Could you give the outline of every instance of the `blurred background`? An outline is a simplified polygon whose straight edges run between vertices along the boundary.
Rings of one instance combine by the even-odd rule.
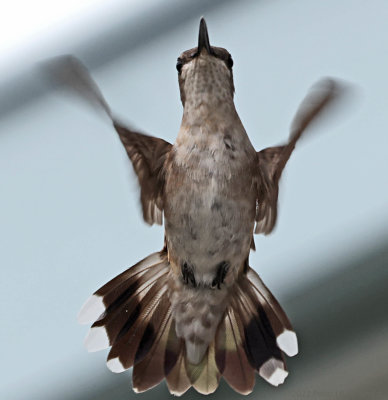
[[[94,290],[132,264],[163,246],[163,228],[146,226],[141,218],[136,181],[122,146],[109,124],[76,98],[67,97],[45,85],[35,62],[66,53],[75,54],[89,67],[111,107],[133,126],[174,143],[182,114],[175,65],[179,53],[196,45],[199,19],[203,15],[207,20],[211,44],[227,48],[233,54],[237,109],[254,146],[259,149],[285,141],[294,112],[310,86],[322,76],[333,76],[354,84],[351,106],[314,131],[294,152],[281,181],[279,222],[272,236],[255,238],[257,249],[250,262],[283,305],[299,336],[300,354],[288,362],[290,374],[283,386],[275,389],[258,377],[251,399],[388,399],[388,162],[387,69],[388,3],[384,0],[327,0],[319,3],[306,0],[239,1],[223,0],[109,0],[53,2],[38,0],[3,4],[0,26],[0,266],[0,341],[0,399],[104,399],[117,400],[134,398],[129,372],[116,376],[105,367],[106,352],[88,354],[82,346],[87,327],[77,325],[76,316],[81,305]],[[137,398],[170,397],[164,383]],[[213,398],[241,398],[223,383]],[[200,398],[192,389],[183,398]]]

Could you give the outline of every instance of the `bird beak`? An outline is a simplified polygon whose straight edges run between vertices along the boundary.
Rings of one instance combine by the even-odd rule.
[[[198,43],[198,47],[197,54],[199,55],[203,49],[207,49],[206,50],[208,54],[212,54],[213,53],[212,49],[210,45],[207,27],[206,22],[204,18],[201,18],[200,23],[199,32]]]

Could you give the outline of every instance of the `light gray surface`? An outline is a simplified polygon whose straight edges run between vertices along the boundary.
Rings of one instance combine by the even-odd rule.
[[[237,109],[254,145],[259,149],[283,141],[294,112],[309,86],[321,76],[330,75],[358,84],[358,99],[348,111],[317,131],[297,149],[286,169],[281,186],[279,224],[273,236],[256,238],[257,251],[251,258],[251,263],[280,300],[286,300],[310,282],[321,279],[344,262],[369,248],[384,234],[388,219],[387,150],[388,144],[386,107],[388,54],[386,50],[388,6],[385,1],[328,1],[320,3],[301,1],[235,2],[205,13],[212,43],[225,47],[233,54]],[[81,393],[103,380],[114,382],[122,378],[112,375],[104,366],[105,354],[85,354],[81,339],[87,330],[76,325],[75,317],[81,304],[94,290],[128,266],[162,246],[163,232],[161,228],[148,228],[141,220],[136,183],[128,161],[112,129],[88,109],[73,100],[52,94],[39,98],[0,120],[0,181],[1,185],[0,234],[1,352],[1,398],[39,398],[57,391],[63,393]],[[195,45],[200,9],[189,20],[140,46],[92,72],[113,109],[146,132],[174,141],[180,123],[181,113],[174,60],[180,52]],[[77,54],[81,59],[88,53],[86,48]]]

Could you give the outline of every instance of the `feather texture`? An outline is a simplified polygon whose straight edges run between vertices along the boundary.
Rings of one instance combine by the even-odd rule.
[[[253,269],[249,268],[247,274],[250,284],[254,290],[254,293],[269,320],[272,328],[276,336],[278,345],[287,355],[292,356],[296,355],[298,352],[298,344],[296,335],[286,314],[276,299],[257,274]]]
[[[86,303],[86,312],[90,317],[89,308],[101,311],[102,304],[103,312],[93,324],[86,342],[87,347],[91,352],[112,346],[108,356],[107,366],[114,372],[121,372],[133,366],[133,387],[136,392],[142,392],[153,387],[166,378],[169,391],[176,395],[182,395],[191,387],[203,394],[214,393],[222,376],[235,391],[245,395],[253,391],[255,380],[255,371],[269,383],[276,386],[282,383],[288,374],[282,352],[292,355],[297,354],[297,345],[296,336],[286,315],[272,294],[253,270],[247,266],[234,285],[229,288],[229,294],[225,300],[227,304],[213,338],[209,340],[209,344],[202,359],[197,364],[189,363],[185,341],[178,336],[171,299],[175,290],[184,289],[179,285],[170,285],[174,278],[166,253],[162,251],[151,255],[113,279],[94,293],[94,298],[101,299],[101,303]],[[214,289],[210,289],[206,296],[210,296]]]
[[[108,367],[110,364],[110,360],[117,359],[121,363],[123,371],[133,366],[138,348],[146,328],[152,316],[158,309],[159,302],[160,302],[167,289],[166,284],[166,275],[163,279],[159,279],[142,300],[139,304],[139,311],[134,322],[132,318],[127,321],[123,326],[113,344],[110,352],[108,356]]]
[[[215,358],[215,346],[214,341],[209,345],[206,353],[199,364],[195,365],[191,364],[186,360],[186,368],[189,379],[192,385],[199,393],[204,394],[209,394],[214,392],[218,387],[221,375],[218,369]]]
[[[170,393],[177,396],[181,396],[183,394],[191,387],[191,383],[187,373],[183,341],[180,341],[181,345],[181,350],[175,365],[171,370],[166,376],[167,385]]]
[[[254,369],[249,362],[244,347],[244,334],[241,321],[235,313],[233,307],[229,307],[224,319],[219,327],[216,338],[216,358],[217,366],[224,378],[233,389],[238,392],[245,395],[251,393],[253,389],[255,381],[255,373]]]
[[[279,182],[282,172],[294,149],[297,142],[309,126],[321,116],[322,112],[326,110],[331,103],[338,98],[341,93],[341,88],[334,80],[327,78],[318,82],[314,85],[303,100],[298,109],[291,125],[289,141],[285,145],[267,148],[257,153],[259,179],[261,184],[258,187],[256,221],[255,233],[260,233],[269,234],[273,229],[276,223],[277,217],[277,209]]]
[[[141,133],[126,126],[116,118],[86,68],[74,57],[63,57],[47,64],[54,79],[65,84],[110,119],[131,162],[139,183],[143,217],[148,224],[162,224],[166,215],[165,250],[148,257],[101,287],[85,304],[79,315],[80,323],[94,323],[86,340],[87,350],[94,351],[110,347],[107,364],[113,372],[121,372],[133,366],[133,389],[142,392],[156,385],[165,377],[171,393],[181,395],[192,386],[202,394],[214,393],[222,376],[238,393],[247,394],[252,391],[255,381],[255,371],[269,383],[276,386],[282,383],[288,374],[282,351],[291,356],[298,352],[296,336],[286,315],[274,297],[247,263],[250,249],[255,249],[252,224],[256,222],[255,233],[269,234],[276,224],[279,183],[283,170],[301,136],[338,94],[338,85],[330,78],[319,82],[302,102],[293,121],[288,143],[255,152],[236,112],[233,100],[234,89],[231,56],[225,49],[211,47],[205,21],[201,18],[198,47],[184,52],[178,60],[179,80],[182,101],[185,109],[179,134],[174,146],[164,140]]]
[[[260,367],[267,361],[272,358],[281,359],[281,352],[276,343],[276,339],[267,317],[261,307],[255,307],[256,305],[252,300],[251,293],[244,292],[240,289],[237,293],[238,298],[236,308],[238,307],[244,327],[245,347],[246,353],[249,361],[254,368],[259,371]]]
[[[114,290],[121,284],[128,281],[129,279],[150,269],[159,264],[166,259],[166,252],[162,251],[153,253],[133,266],[129,268],[114,278],[104,285],[93,294],[104,297],[108,294]],[[108,305],[108,298],[103,302]]]
[[[171,312],[171,306],[166,292],[162,297],[145,330],[137,350],[135,357],[135,362],[132,375],[133,383],[133,387],[136,392],[143,392],[153,387],[162,381],[165,376],[165,368],[164,370],[166,349],[168,342],[168,338],[172,321]]]
[[[165,283],[165,277],[167,273],[165,264],[161,263],[148,270],[143,274],[136,275],[130,279],[123,286],[128,286],[125,289],[120,287],[121,290],[117,292],[118,297],[109,304],[102,318],[95,322],[92,326],[92,330],[98,327],[104,327],[107,333],[109,340],[109,345],[113,345],[116,341],[119,335],[123,336],[122,329],[129,329],[132,323],[134,323],[142,312],[147,303],[152,297]]]
[[[166,253],[162,251],[152,254],[132,267],[128,269],[104,285],[99,289],[85,302],[78,315],[78,319],[80,323],[92,323],[101,318],[102,318],[106,310],[114,301],[118,299],[123,292],[128,289],[131,283],[131,278],[138,279],[139,275],[143,274],[148,270],[156,271],[152,268],[156,266],[166,259]]]
[[[114,126],[127,153],[131,161],[141,189],[141,201],[144,219],[148,224],[152,225],[153,223],[162,224],[163,209],[164,177],[164,166],[167,156],[173,146],[162,139],[149,136],[139,133],[123,125],[117,121],[114,121]]]
[[[172,145],[165,140],[143,134],[124,125],[115,118],[107,102],[86,67],[76,58],[72,56],[61,56],[47,62],[43,66],[44,73],[55,83],[69,89],[84,100],[99,112],[107,115],[113,124],[126,151],[131,161],[141,189],[141,201],[144,220],[149,224],[162,224],[163,212],[163,201],[164,179],[163,166]]]

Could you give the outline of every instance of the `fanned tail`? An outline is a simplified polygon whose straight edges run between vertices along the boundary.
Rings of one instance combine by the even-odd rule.
[[[233,307],[229,307],[224,320],[218,330],[216,338],[216,360],[218,369],[230,386],[236,391],[242,394],[248,394],[252,392],[255,382],[255,374],[254,369],[251,365],[247,357],[244,346],[244,336],[243,325],[237,313],[237,316]]]
[[[166,376],[167,385],[169,390],[172,395],[180,396],[186,392],[192,385],[190,380],[186,369],[185,352],[184,348],[183,341],[180,341],[181,347],[178,358],[177,362],[171,370]]]
[[[214,340],[209,346],[204,356],[199,364],[195,365],[188,362],[186,357],[186,368],[189,379],[191,384],[199,393],[204,394],[209,394],[214,392],[218,387],[221,375],[216,363],[215,352],[215,345]]]
[[[81,323],[93,323],[85,342],[88,351],[95,351],[111,347],[108,357],[107,365],[110,370],[118,373],[133,367],[133,387],[136,392],[143,392],[157,385],[165,378],[170,392],[175,395],[182,395],[191,387],[203,394],[214,393],[222,376],[234,390],[242,394],[249,394],[253,390],[256,372],[268,382],[276,386],[282,383],[288,374],[282,351],[291,356],[298,352],[296,336],[286,315],[274,297],[251,267],[238,280],[228,291],[224,314],[202,360],[197,364],[193,364],[188,361],[184,340],[178,337],[171,302],[171,280],[175,279],[172,273],[166,252],[162,251],[151,255],[122,273],[95,292],[82,308],[78,318]]]
[[[111,347],[108,357],[107,366],[113,372],[121,372],[134,366],[133,377],[133,386],[135,391],[144,391],[158,384],[174,366],[181,350],[181,342],[176,338],[175,327],[171,314],[171,307],[168,294],[168,276],[170,268],[165,251],[152,254],[134,266],[128,269],[95,292],[82,308],[78,316],[79,323],[87,323],[94,322],[85,341],[86,348],[90,351],[96,351]]]
[[[271,327],[276,337],[276,341],[279,348],[290,357],[295,356],[298,352],[298,344],[296,335],[286,314],[274,296],[262,281],[257,273],[253,269],[249,268],[247,276],[251,286],[254,290],[255,297],[259,302],[270,322]]]
[[[296,355],[298,351],[297,338],[285,313],[274,297],[252,268],[248,268],[247,275],[242,275],[232,290],[230,301],[223,320],[218,328],[215,343],[217,368],[229,385],[236,391],[245,395],[252,392],[255,380],[255,371],[269,383],[275,386],[283,383],[288,374],[282,351],[291,356]]]
[[[148,323],[141,341],[135,356],[133,374],[133,387],[136,392],[142,392],[159,384],[164,378],[166,373],[165,362],[165,355],[171,328],[174,330],[175,328],[172,322],[170,303],[166,292],[160,302],[158,308],[154,313]],[[177,360],[179,352],[173,352],[170,347],[168,355],[172,358],[169,361],[174,365]],[[176,347],[179,341],[171,344]]]

